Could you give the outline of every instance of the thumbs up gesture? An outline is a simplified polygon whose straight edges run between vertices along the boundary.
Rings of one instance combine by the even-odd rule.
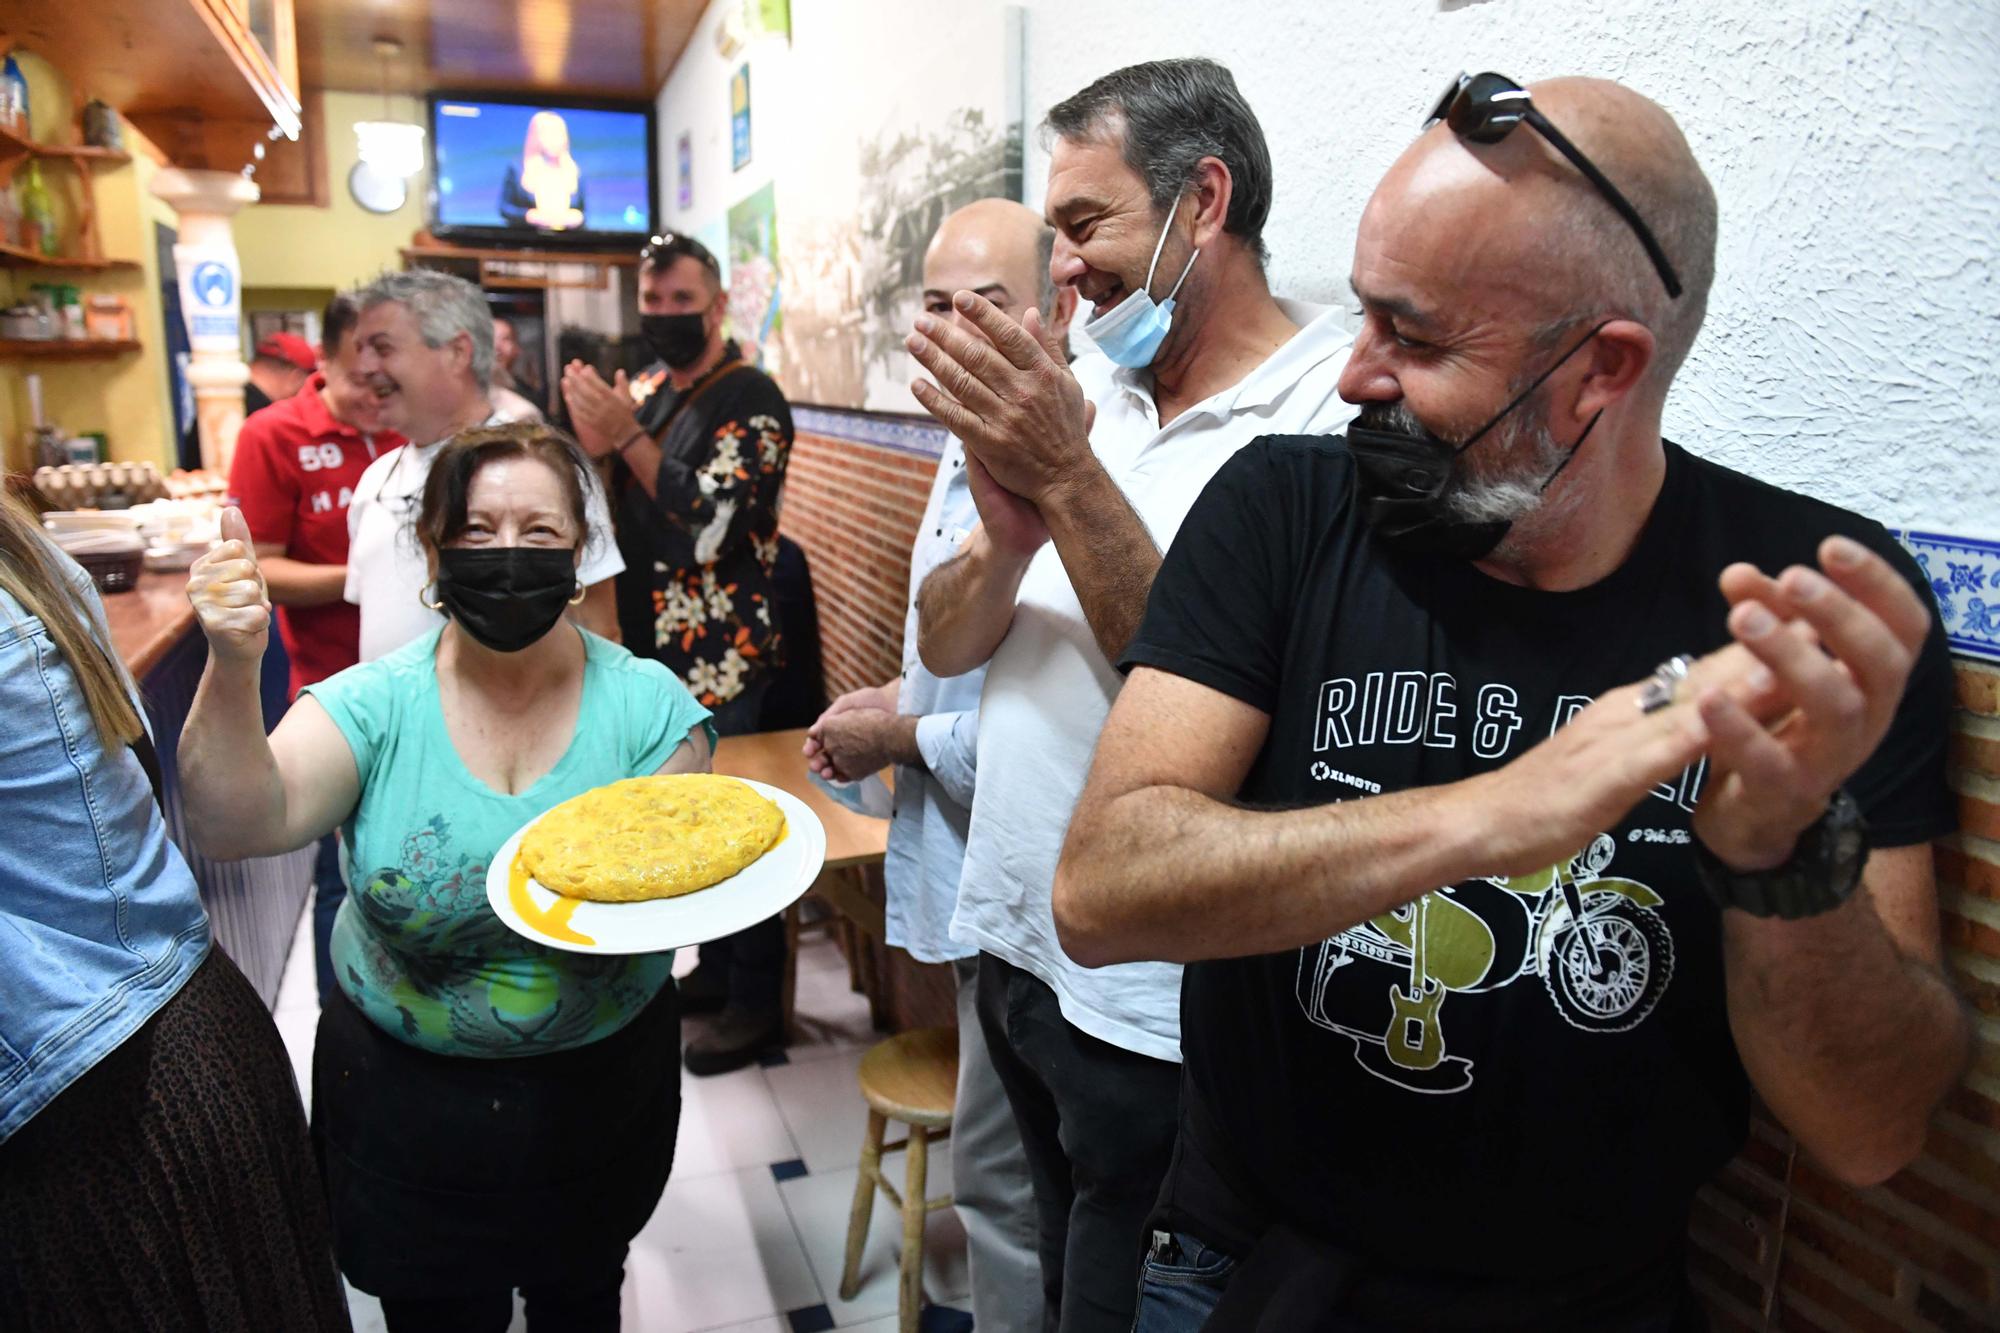
[[[226,507],[221,514],[221,539],[191,566],[187,592],[213,656],[227,661],[260,662],[268,641],[271,606],[248,526],[238,507]]]

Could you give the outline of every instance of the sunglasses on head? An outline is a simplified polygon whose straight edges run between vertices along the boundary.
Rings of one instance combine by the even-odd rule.
[[[663,268],[682,256],[694,259],[713,274],[720,276],[719,262],[705,245],[691,237],[677,233],[671,232],[651,237],[640,253],[640,264]]]
[[[1527,90],[1501,74],[1487,72],[1474,75],[1461,73],[1445,91],[1424,123],[1425,130],[1443,120],[1460,139],[1479,144],[1497,144],[1524,121],[1568,159],[1595,187],[1624,220],[1645,249],[1671,297],[1679,298],[1683,286],[1653,233],[1629,201],[1591,161],[1533,105]]]

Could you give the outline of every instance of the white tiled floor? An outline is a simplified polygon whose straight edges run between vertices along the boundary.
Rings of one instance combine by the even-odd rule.
[[[848,990],[846,963],[831,940],[809,935],[800,949],[796,1007],[801,1035],[784,1064],[705,1079],[682,1076],[683,1106],[673,1174],[654,1215],[632,1245],[624,1291],[625,1333],[782,1333],[829,1327],[881,1333],[896,1330],[896,1261],[901,1222],[886,1198],[877,1197],[856,1300],[841,1302],[837,1292],[865,1112],[854,1078],[860,1057],[874,1040],[864,999]],[[301,920],[274,1014],[298,1074],[302,1094],[309,1096],[309,1067],[318,1014],[308,916]],[[968,1286],[964,1231],[949,1209],[932,1214],[926,1228],[924,1289],[930,1301],[965,1308]],[[383,1333],[382,1313],[374,1297],[349,1289],[356,1333]],[[935,1198],[951,1189],[949,1154],[941,1145],[931,1155],[927,1193]],[[806,1173],[779,1182],[771,1165],[802,1160]],[[682,951],[675,971],[692,968],[694,951]],[[897,1154],[888,1160],[899,1187],[903,1161]],[[517,1312],[514,1333],[527,1327]]]

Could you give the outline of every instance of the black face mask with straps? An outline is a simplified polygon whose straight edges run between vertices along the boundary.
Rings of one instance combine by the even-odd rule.
[[[678,314],[645,314],[640,317],[640,334],[647,345],[671,370],[684,370],[697,363],[708,346],[709,335],[705,325],[707,310],[697,312]]]
[[[438,551],[437,593],[447,613],[481,644],[497,652],[510,653],[525,649],[548,633],[576,597],[577,581],[574,551],[562,548],[513,546],[472,548],[452,547]]]
[[[1416,431],[1367,425],[1367,408],[1345,431],[1347,446],[1356,464],[1356,484],[1365,519],[1375,537],[1397,550],[1475,561],[1490,553],[1511,530],[1512,520],[1471,521],[1451,513],[1448,500],[1462,456],[1523,402],[1605,326],[1601,322],[1461,444],[1454,445],[1420,426]],[[1599,412],[1588,424],[1560,463],[1541,481],[1537,492],[1543,494],[1578,451],[1601,416]]]

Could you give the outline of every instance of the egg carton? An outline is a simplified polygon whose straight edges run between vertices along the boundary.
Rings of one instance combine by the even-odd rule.
[[[168,497],[168,485],[153,464],[115,462],[42,467],[33,474],[33,483],[45,501],[58,510],[103,509],[124,509],[136,504]]]

